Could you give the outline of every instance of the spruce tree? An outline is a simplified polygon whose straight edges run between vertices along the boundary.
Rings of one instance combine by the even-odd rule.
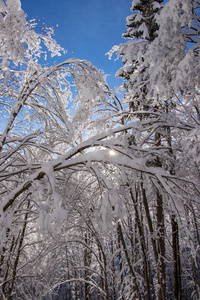
[[[122,36],[131,39],[127,43],[119,45],[118,55],[122,57],[123,67],[117,72],[117,76],[124,78],[126,81],[124,85],[127,90],[125,96],[131,112],[141,120],[149,116],[153,118],[156,113],[160,113],[160,120],[165,118],[169,119],[171,115],[175,112],[176,97],[181,97],[181,102],[195,94],[195,89],[199,79],[199,18],[197,9],[199,9],[199,1],[189,1],[185,0],[169,1],[162,10],[160,4],[164,1],[156,1],[134,0],[131,9],[135,13],[127,18],[127,30]],[[159,289],[157,290],[158,300],[166,299],[167,294],[166,281],[167,271],[166,254],[169,250],[166,240],[166,233],[165,226],[167,223],[166,214],[171,220],[171,234],[173,265],[173,299],[182,299],[183,281],[184,279],[182,275],[184,266],[181,263],[181,250],[180,245],[181,227],[179,223],[179,214],[174,210],[167,212],[167,203],[161,192],[159,186],[155,186],[156,200],[156,211],[155,215],[156,223],[156,244],[152,240],[157,267],[157,274]],[[151,136],[150,145],[154,144],[154,149],[158,149],[160,153],[150,156],[146,166],[152,167],[166,169],[166,162],[171,162],[167,167],[167,171],[173,176],[177,170],[176,163],[176,156],[173,137],[170,126],[161,127],[155,124],[155,129]],[[145,195],[148,191],[143,189],[145,198],[144,206],[149,210],[149,198]],[[169,150],[163,156],[160,150],[163,146],[167,146]],[[152,234],[153,231],[151,228],[151,216],[149,213],[149,229]]]
[[[144,60],[144,56],[147,51],[149,46],[156,38],[159,27],[156,21],[156,16],[159,12],[163,1],[141,0],[133,0],[131,10],[135,13],[127,18],[127,30],[123,35],[123,37],[133,39],[125,44],[120,46],[119,53],[124,58],[122,59],[124,66],[119,70],[117,75],[127,80],[124,87],[128,90],[125,96],[129,105],[129,111],[136,112],[135,116],[141,120],[147,117],[144,112],[148,112],[153,115],[158,109],[158,107],[153,105],[153,99],[149,97],[148,93],[149,87],[149,67]],[[158,188],[155,186],[156,197],[156,219],[157,223],[156,228],[157,233],[156,244],[154,248],[154,255],[156,260],[158,281],[159,288],[157,292],[158,298],[160,300],[164,300],[166,297],[166,262],[165,227],[164,204],[163,197]],[[151,156],[148,163],[154,167],[162,167],[162,163],[159,156]],[[161,147],[162,136],[156,130],[153,137],[155,147]],[[142,198],[144,206],[146,196]],[[146,205],[149,206],[149,199],[147,199]]]
[[[135,12],[134,13],[126,18],[128,30],[122,35],[125,38],[130,38],[135,39],[144,38],[150,41],[151,42],[155,39],[156,35],[156,31],[158,30],[158,25],[156,22],[155,18],[155,14],[159,12],[160,8],[160,4],[164,1],[162,0],[153,1],[151,0],[134,0],[132,3],[131,11]]]
[[[128,29],[124,32],[122,37],[132,39],[125,44],[121,44],[119,48],[118,55],[122,57],[122,61],[125,65],[117,72],[116,76],[124,78],[127,82],[124,85],[127,91],[126,97],[129,107],[131,111],[140,110],[149,110],[150,100],[146,98],[148,87],[148,80],[149,76],[148,67],[144,63],[143,57],[147,50],[150,44],[154,40],[157,35],[157,32],[159,28],[156,22],[156,17],[162,7],[160,4],[164,1],[162,0],[133,0],[131,10],[134,14],[128,16],[126,20]],[[137,117],[141,117],[140,113]]]

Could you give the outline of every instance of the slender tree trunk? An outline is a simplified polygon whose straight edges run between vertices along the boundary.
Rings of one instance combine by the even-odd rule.
[[[126,258],[129,268],[131,276],[132,274],[133,281],[137,294],[138,299],[141,300],[142,300],[141,292],[137,281],[137,276],[136,276],[134,268],[131,263],[128,252],[127,250],[125,241],[123,236],[122,229],[122,228],[119,222],[118,223],[118,227],[120,239],[122,243],[123,248]]]
[[[19,245],[18,245],[16,257],[14,263],[12,275],[11,285],[9,289],[8,298],[6,299],[11,300],[12,300],[12,295],[13,289],[15,282],[17,271],[17,269],[21,252],[22,245],[24,240],[25,233],[27,225],[27,221],[29,213],[26,213],[24,219],[23,226],[19,240]],[[27,208],[27,212],[29,210],[30,206],[30,200],[28,200]]]
[[[2,267],[4,263],[5,254],[6,252],[6,247],[8,242],[6,239],[6,245],[2,248],[2,252],[0,258],[0,277],[2,272]],[[6,236],[7,240],[10,232],[10,230],[8,227],[6,230]]]
[[[136,191],[136,198],[138,199],[135,199],[133,192],[131,188],[128,183],[130,195],[133,202],[135,213],[136,219],[136,223],[138,227],[139,231],[140,241],[143,255],[144,261],[144,267],[143,265],[144,271],[144,281],[146,284],[147,295],[147,299],[149,300],[151,299],[150,284],[149,278],[151,278],[151,272],[148,261],[147,253],[148,253],[145,241],[144,229],[142,223],[140,219],[140,215],[138,210],[139,204],[139,200],[138,202],[139,197],[139,193],[137,188]]]
[[[121,247],[121,243],[120,234],[119,225],[117,228],[117,240],[119,255],[118,254],[119,261],[120,277],[121,293],[121,299],[124,300],[125,300],[124,295],[123,279],[123,267],[122,260]]]
[[[9,284],[9,282],[7,282],[8,276],[9,278],[9,272],[11,268],[12,270],[11,262],[11,258],[13,255],[14,250],[13,249],[15,248],[14,245],[17,244],[19,235],[20,235],[20,231],[19,234],[16,240],[14,236],[13,235],[11,245],[9,250],[9,254],[6,262],[6,265],[4,273],[3,282],[1,287],[3,295],[5,295],[7,298],[7,291],[9,291],[9,286],[7,289],[7,287]]]
[[[90,267],[91,261],[91,251],[86,247],[84,251],[84,266],[86,267],[85,270],[85,280],[88,281],[87,280],[91,279],[89,277],[89,272],[88,268]],[[86,281],[85,283],[84,286],[85,284],[84,295],[85,293],[84,299],[86,300],[90,300],[91,298],[90,286]],[[89,246],[90,246],[91,242],[90,241],[90,233],[85,233],[85,244]]]
[[[157,269],[158,283],[160,287],[159,291],[158,292],[158,299],[160,300],[160,299],[164,300],[165,299],[165,295],[163,294],[162,289],[163,275],[162,273],[163,271],[160,264],[161,264],[160,260],[160,253],[158,247],[156,243],[155,232],[153,228],[153,225],[151,217],[148,203],[145,189],[143,188],[143,184],[141,183],[142,192],[143,198],[144,207],[147,220],[148,227],[151,235],[151,241],[153,249],[154,255],[156,262]],[[162,200],[161,203],[162,205]],[[162,213],[162,210],[161,211]],[[165,275],[165,272],[164,273]],[[164,288],[165,290],[165,287]]]
[[[70,278],[70,276],[69,269],[70,269],[69,262],[68,253],[68,249],[67,245],[65,245],[66,257],[66,263],[67,273],[66,271],[67,276],[67,280],[71,279]],[[66,300],[70,300],[71,297],[70,292],[70,284],[68,283],[66,283]]]
[[[179,300],[183,299],[182,298],[182,293],[181,266],[180,254],[179,237],[179,230],[178,223],[174,214],[173,213],[171,217],[172,237],[172,249],[173,253],[174,269],[174,299]],[[168,145],[170,148],[169,152],[172,157],[173,155],[172,144],[171,131],[169,127],[166,129],[167,135],[167,141]],[[169,170],[171,175],[175,175],[174,160],[172,163],[171,169]],[[169,110],[168,103],[166,101],[166,111],[168,114]]]
[[[160,274],[161,278],[160,279],[160,283],[158,295],[158,299],[161,300],[165,300],[166,298],[166,272],[165,251],[165,222],[164,215],[163,198],[161,194],[157,188],[156,187],[157,191],[156,192],[157,210],[156,214],[157,218],[157,225],[158,239],[157,237],[158,243],[157,241],[158,249],[158,256],[159,254],[158,261],[158,267],[160,270]],[[156,132],[155,135],[155,145],[158,147],[162,146],[161,145],[161,138],[162,138],[161,134]],[[162,163],[159,157],[157,155],[156,163],[156,167],[158,167],[162,168]]]
[[[158,247],[159,261],[158,261],[161,277],[160,285],[159,289],[158,298],[159,300],[163,300],[166,299],[166,274],[165,255],[165,238],[164,217],[163,200],[162,196],[158,191],[157,193],[157,220],[158,240]]]
[[[173,252],[174,270],[174,299],[179,300],[183,299],[182,298],[181,278],[181,265],[180,256],[179,241],[179,237],[178,224],[176,220],[174,215],[173,214],[171,219],[172,231],[172,242]]]
[[[112,284],[113,296],[113,300],[116,300],[117,298],[116,286],[115,282],[116,284],[115,277],[115,267],[114,254],[114,250],[113,239],[111,236],[111,243],[112,259]]]

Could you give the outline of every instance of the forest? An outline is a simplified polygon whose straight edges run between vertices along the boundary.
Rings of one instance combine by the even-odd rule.
[[[79,300],[166,300],[200,300],[200,0],[130,0],[131,15],[125,20],[127,29],[123,34],[124,43],[115,46],[107,53],[109,58],[117,57],[122,60],[122,66],[115,75],[123,79],[123,85],[117,90],[111,89],[106,81],[106,76],[88,61],[71,58],[56,65],[41,64],[40,59],[49,53],[53,56],[61,55],[65,51],[53,37],[53,29],[48,27],[38,29],[36,20],[28,21],[19,0],[0,0],[0,196],[0,299],[5,300]]]

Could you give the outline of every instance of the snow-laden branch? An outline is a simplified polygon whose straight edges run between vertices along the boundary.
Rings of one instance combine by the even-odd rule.
[[[17,98],[13,107],[12,107],[9,119],[5,127],[4,131],[0,137],[0,152],[3,146],[4,145],[9,132],[12,128],[14,122],[18,115],[20,111],[26,103],[26,102],[36,88],[41,85],[45,88],[44,84],[46,83],[48,78],[52,75],[55,75],[56,72],[60,72],[64,71],[68,74],[70,74],[76,78],[78,72],[80,77],[76,80],[78,91],[83,97],[82,93],[86,89],[85,85],[89,78],[93,78],[90,81],[90,85],[88,85],[87,92],[88,96],[92,90],[92,96],[97,97],[97,95],[102,95],[103,93],[102,85],[104,81],[103,77],[100,79],[100,74],[97,69],[97,68],[93,66],[90,62],[83,60],[69,59],[59,64],[51,67],[44,70],[43,69],[39,69],[31,74],[27,79],[25,83],[22,87]],[[81,77],[81,83],[78,81]],[[42,94],[39,96],[42,97]]]
[[[141,122],[131,122],[128,124],[114,128],[96,135],[71,148],[68,152],[44,164],[32,167],[34,170],[39,169],[29,176],[15,189],[10,194],[6,196],[1,204],[2,210],[4,212],[12,205],[16,198],[20,196],[23,192],[27,191],[35,180],[40,180],[45,174],[50,177],[51,176],[47,171],[50,165],[52,171],[56,171],[81,165],[87,165],[89,168],[89,164],[94,162],[101,163],[106,162],[114,165],[118,167],[125,167],[137,171],[148,174],[161,182],[167,192],[174,196],[173,192],[167,184],[166,181],[164,185],[162,181],[168,178],[176,180],[177,177],[170,175],[168,172],[161,168],[147,167],[146,160],[145,158],[138,158],[125,149],[116,146],[116,138],[114,138],[114,143],[112,143],[112,139],[107,140],[108,137],[111,137],[118,133],[133,129],[137,130],[143,125],[145,131],[145,126],[154,126],[157,120],[152,118]],[[95,146],[99,146],[110,149],[114,149],[120,155],[111,156],[109,150],[95,150]],[[173,123],[169,124],[161,122],[160,127],[166,126],[173,127]],[[176,123],[175,128],[180,127]],[[144,148],[144,152],[146,152],[147,148]],[[139,149],[142,153],[142,148]],[[89,148],[91,152],[88,152]]]

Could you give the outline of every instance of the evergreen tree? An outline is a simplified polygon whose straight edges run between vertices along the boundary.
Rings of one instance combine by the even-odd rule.
[[[144,63],[144,55],[148,49],[150,43],[154,41],[157,36],[157,32],[159,27],[156,21],[156,17],[162,7],[160,4],[164,1],[160,0],[155,1],[151,0],[134,0],[132,3],[131,11],[135,13],[127,17],[127,24],[128,30],[121,36],[132,39],[126,43],[119,46],[119,50],[118,54],[123,57],[122,59],[124,66],[118,71],[116,75],[123,78],[128,81],[124,85],[128,92],[126,95],[126,98],[129,104],[130,110],[134,111],[137,110],[149,110],[150,101],[147,97],[149,73],[148,67]],[[137,116],[141,118],[141,114]]]
[[[155,1],[151,0],[134,0],[132,3],[131,11],[135,12],[134,13],[126,18],[128,30],[122,35],[125,38],[137,39],[140,38],[146,39],[152,42],[155,38],[157,36],[156,32],[158,29],[158,24],[156,23],[155,14],[159,12],[160,8],[160,4],[164,1],[163,0],[159,0]]]
[[[164,118],[169,119],[172,115],[175,100],[173,97],[175,93],[187,93],[194,94],[195,89],[194,86],[199,74],[199,60],[197,59],[199,50],[198,33],[199,24],[198,16],[195,10],[199,7],[199,1],[169,1],[161,11],[160,7],[161,1],[136,1],[132,2],[132,11],[138,12],[127,18],[127,25],[128,29],[123,35],[124,37],[134,39],[112,50],[118,50],[118,55],[122,57],[123,67],[117,72],[117,76],[123,77],[127,81],[124,85],[127,90],[126,99],[129,105],[129,112],[141,120],[149,116],[153,118],[155,114],[160,115],[160,121]],[[182,299],[182,268],[180,258],[180,236],[181,234],[178,222],[179,217],[173,210],[168,214],[171,221],[170,235],[172,240],[172,249],[166,251],[167,247],[166,234],[169,234],[169,228],[167,233],[165,228],[166,224],[167,206],[168,206],[159,186],[154,186],[156,197],[155,203],[156,207],[155,219],[157,223],[155,229],[157,231],[156,242],[152,241],[157,268],[158,283],[159,285],[158,294],[158,299],[165,299],[167,291],[167,252],[172,250],[173,262],[173,289],[174,299]],[[175,175],[175,155],[174,150],[175,146],[170,127],[162,127],[155,123],[155,129],[147,134],[149,137],[149,143],[148,147],[153,144],[155,150],[167,146],[169,150],[165,152],[164,157],[159,150],[156,155],[150,156],[147,162],[148,166],[159,167],[165,170],[167,161],[171,161],[167,168],[170,174]],[[150,232],[153,233],[151,224],[150,205],[151,200],[148,196],[143,205],[147,208],[147,216]],[[192,42],[194,46],[189,50],[187,41]],[[143,189],[144,195],[148,195],[148,191]]]

